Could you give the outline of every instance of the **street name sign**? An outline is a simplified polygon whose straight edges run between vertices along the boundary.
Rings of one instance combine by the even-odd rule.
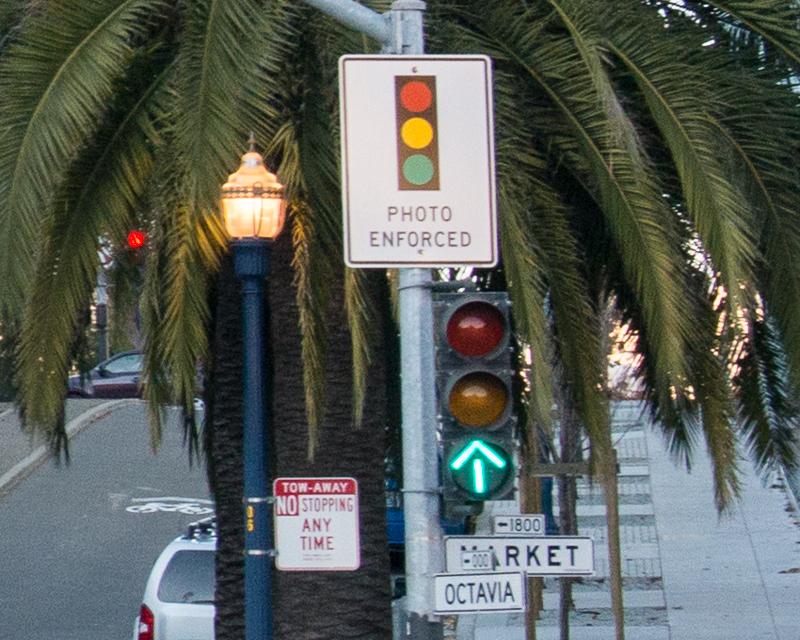
[[[519,571],[531,576],[557,576],[594,575],[594,552],[592,539],[588,537],[574,536],[514,537],[486,536],[446,536],[445,541],[446,571],[450,572],[469,571]]]
[[[431,267],[469,265],[490,267],[498,262],[491,59],[485,56],[430,55],[420,56],[380,55],[345,55],[339,61],[340,103],[345,262],[351,267]]]
[[[274,525],[276,556],[276,568],[285,571],[355,571],[360,565],[359,512],[357,481],[353,478],[343,477],[298,478],[282,477],[275,479],[273,485],[274,505]]]
[[[434,576],[434,614],[450,614],[513,611],[520,611],[526,609],[525,582],[522,573],[518,572],[492,573],[439,574]]]
[[[526,514],[522,515],[497,515],[493,516],[493,534],[498,535],[544,536],[546,532],[545,523],[545,518],[543,514]]]

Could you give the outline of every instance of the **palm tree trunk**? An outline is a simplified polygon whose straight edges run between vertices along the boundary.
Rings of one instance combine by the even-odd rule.
[[[234,273],[231,257],[226,256],[212,296],[214,315],[211,330],[211,342],[212,356],[207,373],[205,446],[208,464],[209,483],[215,499],[218,530],[218,551],[216,557],[216,640],[240,640],[244,637],[243,524],[242,501],[243,490],[242,397],[242,321],[240,284]]]
[[[328,343],[326,377],[326,409],[315,461],[308,460],[308,434],[301,359],[299,319],[291,263],[291,234],[286,234],[273,246],[268,286],[269,296],[270,338],[267,342],[272,381],[270,426],[274,459],[269,463],[274,477],[350,476],[359,481],[361,568],[352,572],[273,572],[273,630],[276,640],[354,638],[391,639],[391,611],[388,548],[386,536],[384,478],[385,432],[384,362],[376,355],[370,375],[364,423],[360,429],[353,428],[350,335],[342,301],[342,272],[331,274],[331,304],[328,315]],[[217,558],[217,640],[241,640],[243,636],[242,422],[241,399],[242,343],[239,286],[227,260],[218,281],[213,332],[213,361],[210,373],[207,439],[210,481],[217,503],[219,547]],[[385,295],[382,274],[375,273],[375,296]],[[375,327],[375,336],[381,336],[380,327]]]
[[[272,466],[276,476],[352,476],[359,482],[361,567],[353,572],[278,572],[275,576],[275,637],[279,640],[315,640],[347,638],[391,639],[391,604],[384,482],[385,423],[384,363],[376,348],[367,390],[367,404],[363,425],[357,430],[353,425],[351,340],[343,303],[343,270],[330,274],[331,302],[327,316],[326,408],[320,431],[320,441],[315,460],[309,460],[300,345],[299,319],[292,273],[289,233],[274,248],[270,288],[274,377],[273,417],[276,458]],[[375,272],[374,304],[379,305],[377,297],[385,292],[383,273]],[[373,335],[382,336],[381,328],[376,326]]]

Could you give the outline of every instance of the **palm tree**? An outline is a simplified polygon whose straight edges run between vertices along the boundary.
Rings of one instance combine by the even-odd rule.
[[[383,283],[340,268],[335,65],[339,53],[373,50],[375,46],[295,1],[170,3],[165,0],[87,0],[52,3],[20,1],[18,12],[1,15],[0,87],[0,316],[22,322],[18,363],[19,402],[30,425],[50,435],[55,447],[65,445],[59,422],[71,349],[96,278],[98,237],[118,246],[134,222],[148,226],[152,240],[141,302],[146,333],[147,397],[151,400],[154,444],[159,440],[159,404],[177,400],[191,417],[197,361],[210,362],[210,470],[221,516],[220,638],[237,637],[235,610],[238,488],[230,469],[236,469],[238,412],[220,385],[235,385],[236,359],[218,357],[228,344],[236,305],[226,280],[208,297],[223,259],[225,238],[215,213],[218,190],[249,130],[255,129],[292,200],[291,232],[279,242],[272,286],[273,359],[282,365],[274,383],[279,469],[307,470],[306,443],[321,469],[354,469],[370,488],[364,515],[366,569],[351,580],[365,595],[386,582],[381,552],[378,468],[382,468],[382,446],[364,449],[365,434],[382,433],[380,394],[361,412],[369,389],[384,378],[377,349],[369,347],[373,302]],[[430,52],[487,52],[494,60],[498,182],[502,255],[520,336],[536,356],[530,366],[530,412],[543,431],[549,424],[556,362],[601,470],[610,453],[600,318],[610,303],[633,328],[650,406],[677,456],[686,460],[702,438],[714,463],[717,505],[728,506],[738,490],[735,447],[743,437],[761,468],[792,463],[791,432],[800,367],[797,189],[798,105],[792,87],[799,65],[798,7],[789,0],[677,2],[666,0],[445,0],[430,4],[427,20]],[[333,608],[309,607],[300,625],[278,617],[281,634],[316,638]],[[388,605],[384,585],[379,597],[349,598],[379,602],[374,612],[343,622],[379,638]],[[316,576],[281,576],[278,603],[314,596]],[[364,2],[383,11],[389,2]]]

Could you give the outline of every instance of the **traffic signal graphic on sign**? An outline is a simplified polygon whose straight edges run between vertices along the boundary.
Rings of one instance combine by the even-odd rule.
[[[403,190],[439,190],[439,164],[436,89],[436,76],[395,76],[395,93],[397,128],[398,176],[398,189]]]
[[[510,341],[509,303],[506,293],[441,293],[435,297],[438,402],[442,423],[442,465],[445,506],[502,499],[513,493],[514,469],[514,427]]]

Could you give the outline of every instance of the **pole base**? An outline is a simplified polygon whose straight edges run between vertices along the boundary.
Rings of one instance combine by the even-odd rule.
[[[441,622],[433,622],[418,614],[414,613],[410,613],[407,622],[407,635],[404,637],[410,640],[443,640],[443,626]]]

